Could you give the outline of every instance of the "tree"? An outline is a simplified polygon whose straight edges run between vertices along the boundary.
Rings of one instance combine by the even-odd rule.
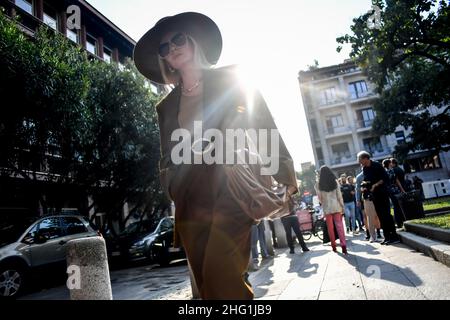
[[[35,187],[33,192],[38,193],[45,212],[47,206],[40,172],[46,171],[45,179],[48,183],[76,188],[85,196],[93,194],[94,202],[90,207],[79,208],[86,214],[92,207],[106,212],[108,219],[117,219],[123,223],[120,213],[124,203],[129,202],[142,209],[143,213],[152,212],[168,204],[159,186],[158,171],[159,149],[159,134],[155,106],[158,98],[153,95],[132,63],[128,60],[124,70],[120,70],[118,65],[89,60],[85,51],[43,25],[33,38],[29,38],[17,27],[17,23],[0,12],[0,95],[11,98],[7,104],[3,104],[0,122],[0,177],[19,177]]]
[[[84,124],[89,117],[84,111],[83,101],[88,93],[89,81],[86,76],[88,61],[80,48],[74,46],[60,36],[52,35],[47,28],[41,27],[32,41],[18,28],[16,23],[0,12],[0,90],[0,94],[4,99],[0,121],[0,141],[2,176],[15,176],[27,180],[29,184],[36,185],[38,181],[37,173],[49,165],[49,153],[58,158],[62,156],[66,163],[70,158],[67,147],[70,143],[85,132]],[[64,182],[64,172],[57,172],[61,174],[49,174],[38,178],[56,182]],[[41,192],[40,201],[45,206],[45,200]]]
[[[316,193],[314,187],[316,183],[316,171],[313,165],[310,168],[297,174],[297,178],[301,180],[300,193],[303,196],[304,192],[308,192],[313,195],[317,194]]]
[[[350,27],[353,33],[337,38],[339,44],[351,44],[352,50],[350,55],[367,73],[369,78],[376,86],[376,90],[380,97],[373,106],[377,115],[372,128],[379,134],[392,134],[399,125],[412,129],[406,143],[399,145],[396,149],[397,156],[403,158],[411,151],[428,149],[436,151],[450,151],[450,114],[449,110],[450,90],[450,7],[448,1],[428,0],[372,0],[373,4],[380,9],[381,24],[374,26],[369,23],[373,16],[373,12],[369,12],[353,20],[354,24]],[[336,50],[341,51],[341,45]]]
[[[315,59],[313,65],[308,65],[307,68],[309,71],[313,71],[318,69],[319,68],[319,64],[318,60]]]
[[[76,171],[82,181],[87,181],[86,186],[94,191],[106,186],[114,195],[115,201],[106,203],[112,205],[105,209],[112,212],[119,212],[119,208],[126,202],[134,203],[136,207],[146,207],[149,211],[161,204],[167,204],[165,198],[160,189],[158,175],[159,148],[159,131],[155,109],[157,99],[145,85],[144,79],[138,72],[130,61],[126,63],[124,72],[119,70],[117,65],[111,65],[99,61],[90,63],[89,77],[92,81],[89,94],[86,100],[86,105],[92,117],[91,128],[88,135],[82,143],[80,152],[84,162],[90,165],[80,165]]]

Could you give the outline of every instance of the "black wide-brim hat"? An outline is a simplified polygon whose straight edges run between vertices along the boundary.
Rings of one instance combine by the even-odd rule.
[[[134,50],[134,61],[136,66],[140,73],[150,80],[162,84],[166,84],[161,73],[158,54],[158,50],[162,37],[169,32],[183,32],[194,38],[203,50],[206,58],[211,65],[216,64],[220,56],[222,48],[222,39],[220,31],[215,22],[208,17],[202,14],[194,12],[186,12],[171,16],[165,17],[159,20],[154,27],[147,32],[138,42]]]

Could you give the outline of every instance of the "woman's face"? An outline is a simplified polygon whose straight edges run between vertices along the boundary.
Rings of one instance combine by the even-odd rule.
[[[162,39],[160,43],[160,57],[161,55],[161,51],[166,54],[163,58],[173,69],[178,70],[182,69],[189,65],[193,64],[194,58],[194,51],[192,46],[185,33],[177,32],[168,32]]]

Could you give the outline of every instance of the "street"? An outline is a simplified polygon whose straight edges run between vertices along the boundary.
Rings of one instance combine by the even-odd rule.
[[[323,245],[316,237],[307,242],[311,252],[301,253],[300,247],[296,247],[296,254],[290,255],[288,249],[277,249],[275,259],[261,261],[259,270],[250,273],[249,279],[253,286],[256,300],[373,300],[409,300],[450,299],[450,268],[402,244],[383,246],[378,243],[369,243],[360,236],[348,236],[349,255],[345,256],[340,253],[332,253],[330,245]],[[117,300],[187,300],[192,299],[188,268],[185,261],[178,261],[165,268],[154,265],[143,265],[126,269],[111,271],[113,298]],[[69,292],[65,286],[58,287],[31,294],[20,298],[26,300],[57,299],[69,299]]]

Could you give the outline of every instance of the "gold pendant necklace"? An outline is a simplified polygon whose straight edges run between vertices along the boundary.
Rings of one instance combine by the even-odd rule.
[[[191,88],[185,89],[183,85],[181,85],[181,89],[184,94],[186,94],[190,93],[200,85],[201,79],[199,79]]]

